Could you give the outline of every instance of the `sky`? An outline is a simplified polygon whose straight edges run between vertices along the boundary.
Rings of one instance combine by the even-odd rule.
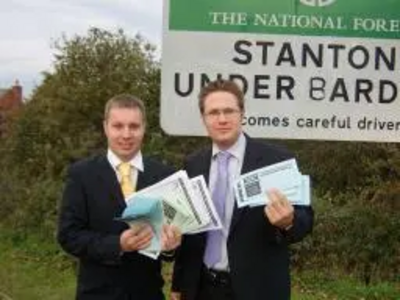
[[[17,79],[23,87],[24,97],[29,97],[34,87],[41,84],[43,71],[51,71],[54,50],[51,44],[65,34],[69,37],[76,34],[85,35],[90,27],[97,27],[102,29],[114,31],[119,28],[123,29],[125,33],[132,36],[139,33],[159,48],[161,43],[162,21],[162,0],[10,0],[2,2],[0,10],[0,89],[11,87]]]

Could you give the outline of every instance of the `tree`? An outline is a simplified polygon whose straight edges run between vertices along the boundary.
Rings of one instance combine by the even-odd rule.
[[[154,58],[154,47],[140,36],[129,38],[121,29],[114,33],[92,27],[86,36],[75,36],[70,39],[64,36],[54,44],[56,52],[52,72],[46,72],[43,83],[34,91],[32,98],[22,111],[7,142],[7,149],[2,160],[7,166],[0,176],[3,181],[3,188],[9,192],[5,200],[9,211],[1,213],[4,218],[12,220],[23,220],[22,224],[13,222],[25,228],[40,228],[40,225],[46,223],[49,229],[53,228],[65,170],[69,163],[82,157],[99,151],[104,148],[105,144],[102,134],[103,111],[105,102],[114,95],[121,93],[131,93],[144,100],[149,112],[149,130],[157,132],[156,137],[163,136],[157,126],[155,118],[158,105],[159,81],[159,64]],[[161,142],[153,143],[160,146]]]

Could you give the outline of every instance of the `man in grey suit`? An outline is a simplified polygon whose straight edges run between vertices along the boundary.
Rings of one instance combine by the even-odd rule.
[[[313,212],[311,207],[293,206],[279,190],[269,190],[270,204],[264,207],[249,207],[237,209],[232,192],[232,183],[239,175],[266,166],[292,158],[294,156],[283,148],[275,145],[258,142],[242,132],[242,122],[244,114],[244,96],[240,88],[233,81],[215,80],[202,89],[199,96],[199,106],[204,124],[212,141],[211,145],[189,156],[185,163],[185,169],[191,177],[204,175],[212,193],[212,197],[223,223],[224,230],[185,236],[177,255],[174,269],[172,289],[172,299],[191,300],[286,300],[290,299],[289,244],[299,241],[311,231],[313,222]]]
[[[165,299],[162,292],[163,280],[161,274],[161,261],[149,258],[138,253],[138,251],[147,247],[153,236],[153,229],[149,226],[129,228],[125,223],[116,220],[122,213],[126,205],[126,196],[133,192],[154,184],[171,174],[173,169],[155,160],[142,156],[141,148],[146,126],[145,107],[141,100],[131,95],[118,95],[109,100],[105,107],[104,130],[108,143],[107,153],[82,160],[72,165],[69,169],[59,215],[58,240],[65,251],[79,259],[78,281],[76,299],[83,300],[160,300]],[[163,249],[167,251],[176,248],[180,243],[180,231],[171,226],[165,226],[162,237]]]

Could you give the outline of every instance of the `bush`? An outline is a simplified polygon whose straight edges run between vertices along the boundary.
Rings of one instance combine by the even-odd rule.
[[[317,269],[328,276],[337,277],[342,272],[353,274],[367,284],[381,280],[396,281],[398,274],[398,267],[400,263],[400,233],[398,229],[400,225],[398,214],[395,210],[388,210],[379,204],[364,205],[362,200],[358,199],[356,194],[341,195],[347,200],[334,200],[328,195],[314,199],[316,215],[314,233],[302,243],[295,246],[293,252],[294,265],[301,270]],[[346,205],[338,206],[335,201],[346,202]]]

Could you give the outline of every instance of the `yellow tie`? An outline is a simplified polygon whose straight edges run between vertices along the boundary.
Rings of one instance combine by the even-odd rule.
[[[120,183],[123,194],[125,198],[130,195],[135,191],[135,188],[132,182],[132,180],[131,171],[132,167],[130,163],[123,162],[118,166],[118,170],[120,177]]]

